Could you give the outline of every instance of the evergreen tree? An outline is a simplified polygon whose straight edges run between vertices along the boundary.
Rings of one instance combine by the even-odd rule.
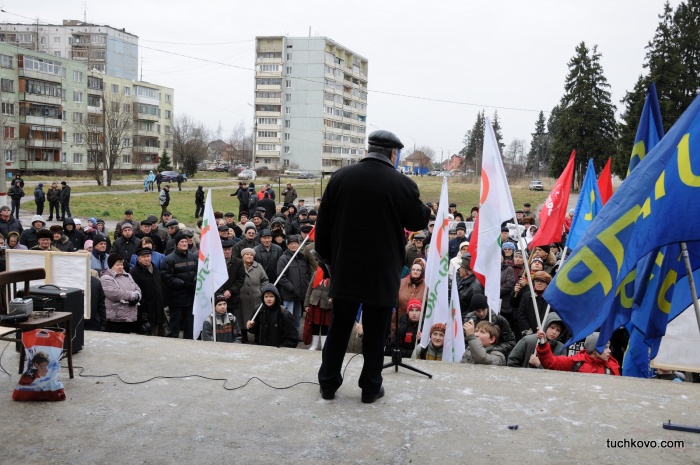
[[[499,119],[497,110],[496,110],[492,121],[492,125],[499,150],[502,156],[505,148],[505,144],[503,142],[503,137],[501,131],[501,127]]]
[[[548,143],[549,135],[547,132],[547,126],[543,111],[540,111],[535,126],[535,130],[530,148],[530,150],[527,155],[526,168],[526,172],[539,177],[539,168],[541,163],[544,163],[548,155]]]
[[[596,169],[601,169],[609,156],[615,155],[617,136],[617,124],[615,118],[615,107],[611,101],[608,81],[604,75],[600,60],[601,55],[595,45],[590,51],[586,46],[584,41],[577,46],[575,56],[568,62],[569,70],[565,85],[565,93],[561,99],[555,121],[556,128],[553,133],[552,154],[549,170],[550,176],[559,177],[565,167],[572,150],[577,150],[576,165],[574,175],[574,185],[581,179],[589,158],[593,158]]]
[[[160,164],[156,167],[159,172],[172,170],[173,168],[171,164],[171,159],[166,149],[164,149],[161,155],[159,163]]]
[[[485,119],[484,112],[483,110],[477,113],[477,118],[472,129],[466,132],[463,142],[465,145],[463,149],[459,152],[463,157],[462,166],[465,170],[469,167],[475,166],[476,171],[478,172],[478,165],[474,164],[480,160],[483,152],[484,131]]]

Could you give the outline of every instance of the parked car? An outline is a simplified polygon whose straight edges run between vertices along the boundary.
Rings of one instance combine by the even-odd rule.
[[[176,182],[176,179],[179,173],[176,171],[163,171],[162,173],[161,171],[162,178],[162,182]],[[182,177],[183,175],[183,181],[187,181],[186,175],[183,172]]]
[[[539,180],[532,180],[529,184],[528,188],[530,189],[528,190],[534,190],[543,191],[544,189],[543,183]]]
[[[315,175],[314,174],[310,172],[304,171],[305,172],[300,172],[297,177],[299,179],[314,179],[315,177]]]
[[[256,176],[256,171],[248,169],[241,171],[238,175],[238,179],[241,180],[255,180]]]
[[[231,166],[228,164],[221,164],[217,166],[216,167],[214,171],[221,172],[227,172],[230,170]]]

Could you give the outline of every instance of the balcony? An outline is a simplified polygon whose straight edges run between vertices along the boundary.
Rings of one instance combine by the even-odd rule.
[[[280,118],[281,116],[281,112],[273,111],[256,111],[255,114],[256,117],[271,117]]]
[[[157,132],[156,128],[150,129],[142,129],[135,126],[132,130],[133,135],[137,135],[150,136],[158,137],[159,133]]]
[[[257,143],[271,143],[280,144],[281,142],[281,138],[277,137],[257,137],[256,140]]]
[[[159,143],[157,147],[140,145],[136,145],[131,147],[133,153],[142,153],[147,154],[145,153],[151,154],[156,153],[156,154],[160,152],[160,145]]]
[[[282,90],[282,86],[281,84],[279,85],[256,85],[256,90],[261,91],[280,91]]]
[[[133,115],[134,120],[150,121],[154,122],[158,122],[161,118],[159,116],[145,113],[140,113],[134,110]]]
[[[256,64],[282,64],[283,62],[282,56],[278,58],[256,58]]]
[[[37,103],[56,105],[61,105],[62,101],[61,96],[51,96],[39,94],[30,93],[26,92],[19,92],[19,100]]]
[[[281,98],[256,98],[255,100],[255,104],[259,104],[263,105],[266,104],[270,104],[281,105],[282,101],[281,102]]]
[[[103,111],[103,107],[101,106],[92,106],[88,105],[87,108],[88,113],[90,113],[101,114]]]
[[[60,149],[62,146],[62,142],[59,140],[30,139],[29,139],[25,139],[22,145],[28,148],[45,148]]]
[[[25,77],[37,79],[52,82],[58,83],[62,83],[62,75],[58,74],[43,72],[36,70],[31,70],[23,68],[19,68],[19,77]]]
[[[55,118],[40,116],[35,116],[19,115],[19,122],[22,123],[40,125],[44,125],[61,126],[62,124],[61,117],[59,116]]]

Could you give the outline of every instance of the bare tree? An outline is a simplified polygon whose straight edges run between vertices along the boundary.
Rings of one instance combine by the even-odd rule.
[[[524,176],[526,167],[524,151],[525,149],[525,140],[515,138],[512,141],[503,152],[503,157],[504,167],[508,176],[514,178],[518,178]]]
[[[244,122],[241,121],[235,125],[231,133],[231,137],[229,143],[231,146],[229,152],[229,160],[231,164],[240,163],[246,163],[248,164],[252,162],[252,133],[247,133],[246,131]]]
[[[205,160],[207,156],[207,146],[208,132],[203,124],[195,121],[187,115],[182,115],[174,119],[173,133],[173,158],[174,162],[181,164],[183,169],[188,176],[193,175],[197,170],[197,164],[201,161]]]

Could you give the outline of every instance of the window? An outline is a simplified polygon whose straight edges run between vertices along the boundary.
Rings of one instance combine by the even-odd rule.
[[[13,58],[12,56],[4,55],[0,55],[0,66],[3,68],[13,68]]]
[[[80,103],[82,103],[83,99],[83,93],[78,91],[73,91],[73,102]]]
[[[111,93],[116,94],[120,93],[119,92],[119,85],[115,84],[111,84]]]
[[[67,152],[62,152],[61,155],[61,160],[60,160],[62,164],[66,164],[67,162]]]
[[[15,107],[14,103],[4,102],[2,102],[2,114],[5,115],[13,116],[15,113]]]
[[[88,94],[87,105],[93,107],[101,107],[101,99],[99,96],[95,95]]]
[[[171,135],[172,133],[172,128],[170,126],[166,125],[165,128],[165,135]]]
[[[0,80],[0,88],[2,92],[14,92],[14,81],[9,79],[4,79],[4,78]]]
[[[117,113],[120,111],[120,107],[119,102],[113,102],[110,102],[110,106],[111,110],[113,113]]]
[[[282,82],[282,78],[257,78],[256,80],[256,84],[260,86],[261,85],[275,85],[279,86]]]
[[[286,107],[285,110],[285,114],[291,114],[291,109],[290,107]]]
[[[67,143],[68,141],[68,132],[64,131],[62,135],[62,141],[63,143]]]
[[[62,111],[62,121],[65,122],[67,121],[67,113],[64,109],[64,111]]]
[[[278,132],[276,131],[258,131],[258,137],[263,138],[274,138],[278,137]]]
[[[279,150],[279,146],[274,144],[257,144],[257,146],[258,150],[263,151],[274,151]]]
[[[7,139],[14,139],[15,137],[15,128],[10,126],[5,126],[4,131],[4,138]]]
[[[165,110],[165,119],[171,119],[171,111],[169,110]]]
[[[131,88],[126,86],[123,89],[125,97],[126,96],[130,96],[131,94]]]
[[[165,103],[166,103],[170,104],[172,99],[170,94],[165,94]]]
[[[138,96],[160,100],[160,93],[158,90],[151,88],[140,86],[134,86],[134,95]]]
[[[40,38],[40,44],[42,45],[46,45],[46,38],[47,37],[43,36],[41,37]]]
[[[123,164],[131,164],[131,155],[129,154],[125,154],[122,156],[122,160]]]
[[[284,146],[284,152],[285,154],[289,154],[290,152],[290,147],[288,146]]]
[[[290,88],[292,87],[291,80],[286,80],[286,88]]]
[[[73,163],[76,164],[83,164],[83,154],[81,153],[73,153]]]
[[[54,36],[53,39],[53,44],[60,44],[61,42],[61,37],[59,36]]]
[[[287,53],[286,56],[286,60],[292,60],[292,53]]]
[[[63,89],[65,88],[61,89],[61,95],[62,101],[66,101],[67,95],[67,89]]]
[[[281,98],[281,92],[269,91],[256,91],[256,98],[275,99],[277,99]]]
[[[255,108],[256,111],[276,112],[280,112],[281,110],[281,105],[262,105],[258,104]]]
[[[126,113],[130,113],[131,111],[131,104],[127,103],[123,104],[123,112]]]
[[[74,82],[83,82],[84,74],[82,71],[73,70],[73,78]]]
[[[290,135],[289,133],[285,133],[284,136],[284,140],[286,141],[290,140]]]
[[[285,98],[287,102],[290,102],[291,100],[291,94],[287,93],[286,95],[285,93]]]
[[[289,118],[288,120],[287,118],[285,121],[285,128],[289,128],[291,127],[290,122]]]
[[[279,125],[281,121],[277,118],[269,118],[261,117],[257,119],[258,124],[265,125]]]
[[[290,164],[290,160],[288,159],[284,159],[283,161],[283,165],[286,167],[288,167]]]
[[[276,64],[262,64],[258,66],[258,71],[261,72],[279,72],[281,67],[280,65]]]
[[[91,43],[94,44],[105,44],[105,36],[103,35],[91,35]]]
[[[74,133],[73,136],[73,142],[76,146],[77,145],[83,144],[83,134],[79,133]]]
[[[122,142],[122,146],[125,147],[130,147],[131,145],[131,138],[126,137],[128,138],[123,138]]]
[[[15,159],[15,150],[11,149],[5,149],[5,161],[8,162],[13,162]]]
[[[53,55],[57,57],[61,57],[61,51],[55,51],[54,50]]]
[[[73,123],[81,124],[83,121],[83,114],[79,112],[73,112]]]
[[[291,74],[292,72],[292,67],[286,67],[286,74]]]
[[[257,57],[260,58],[270,58],[275,59],[273,58],[281,59],[283,53],[279,52],[258,52]]]

